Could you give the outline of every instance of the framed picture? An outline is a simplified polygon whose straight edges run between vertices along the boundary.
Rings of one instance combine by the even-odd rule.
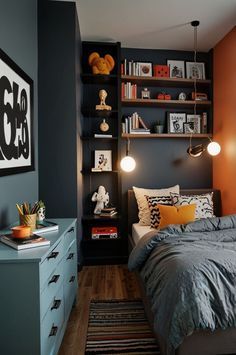
[[[170,77],[173,78],[185,78],[185,65],[184,61],[174,60],[167,60],[167,64],[169,67]]]
[[[94,167],[95,169],[92,170],[95,171],[97,170],[100,171],[112,171],[112,151],[110,150],[97,150],[95,151],[95,155],[94,162],[95,160]]]
[[[205,79],[205,63],[201,62],[196,62],[198,63],[192,62],[186,62],[186,75],[188,79]]]
[[[187,123],[193,124],[192,125],[192,132],[190,133],[201,133],[201,115],[193,115],[187,114]]]
[[[17,64],[10,59],[6,53],[0,50],[0,136],[0,176],[26,172],[34,170],[33,114],[33,81]]]
[[[189,134],[194,133],[194,123],[192,122],[187,122],[189,123],[184,123],[184,133]]]
[[[181,133],[179,134],[184,133],[184,124],[186,121],[186,113],[168,113],[167,116],[167,121],[168,133],[172,133],[176,134]]]
[[[150,62],[138,62],[138,71],[140,76],[144,76],[151,77],[152,75],[152,63]]]

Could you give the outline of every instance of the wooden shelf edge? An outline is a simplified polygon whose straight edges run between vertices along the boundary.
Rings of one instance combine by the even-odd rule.
[[[122,99],[121,102],[122,104],[133,105],[131,104],[137,105],[135,104],[142,105],[148,105],[172,106],[183,106],[181,107],[188,106],[192,106],[196,104],[198,106],[209,106],[213,103],[212,102],[208,100],[202,101],[184,100],[186,101],[176,100],[168,100],[148,99]]]
[[[194,80],[192,79],[182,78],[182,79],[166,77],[154,77],[136,76],[122,75],[121,78],[122,81],[128,80],[131,81],[140,81],[140,82],[144,81],[152,83],[156,83],[156,84],[160,83],[161,85],[164,84],[175,84],[182,85],[180,84],[188,85],[192,85],[194,84]],[[198,84],[206,85],[210,85],[211,84],[211,80],[209,79],[197,79],[196,82]]]
[[[123,133],[121,136],[121,138],[132,138],[136,139],[142,138],[146,138],[150,139],[151,138],[190,138],[191,136],[190,134],[173,134],[169,133],[157,134],[153,133],[149,134],[129,134]],[[192,137],[193,139],[196,138],[205,138],[212,137],[212,134],[210,133],[208,134],[193,134]]]

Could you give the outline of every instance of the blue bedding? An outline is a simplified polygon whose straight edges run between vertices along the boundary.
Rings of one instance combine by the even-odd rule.
[[[171,349],[175,349],[180,345],[184,338],[197,329],[209,329],[213,331],[218,328],[236,327],[236,215],[217,218],[204,219],[185,225],[172,225],[161,231],[151,232],[142,238],[132,252],[129,259],[129,270],[139,270],[146,287],[147,294],[151,302],[154,317],[154,330],[163,337]]]

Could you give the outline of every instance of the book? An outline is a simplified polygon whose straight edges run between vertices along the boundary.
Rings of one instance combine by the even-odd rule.
[[[44,220],[43,221],[37,222],[36,227],[37,228],[33,231],[37,233],[37,232],[41,234],[41,233],[45,233],[58,230],[58,225],[55,223],[50,221]]]
[[[102,211],[100,212],[105,213],[110,213],[116,210],[116,207],[107,207],[100,210]]]
[[[112,138],[112,134],[94,134],[94,137],[97,138]]]
[[[17,250],[21,250],[38,247],[46,246],[50,245],[50,241],[43,237],[33,234],[31,237],[27,238],[20,239],[12,237],[12,236],[10,233],[9,235],[5,235],[1,236],[1,242]]]
[[[103,217],[111,217],[117,214],[117,211],[114,211],[110,213],[103,213],[101,212],[102,213],[98,216]]]

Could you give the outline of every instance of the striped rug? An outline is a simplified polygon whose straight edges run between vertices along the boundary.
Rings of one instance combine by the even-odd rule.
[[[89,322],[88,327],[86,349],[85,354],[88,355],[99,354],[103,355],[112,354],[126,354],[135,355],[144,354],[148,355],[161,353],[146,318],[142,301],[138,300],[127,301],[125,300],[110,300],[108,301],[91,301],[90,306]]]

